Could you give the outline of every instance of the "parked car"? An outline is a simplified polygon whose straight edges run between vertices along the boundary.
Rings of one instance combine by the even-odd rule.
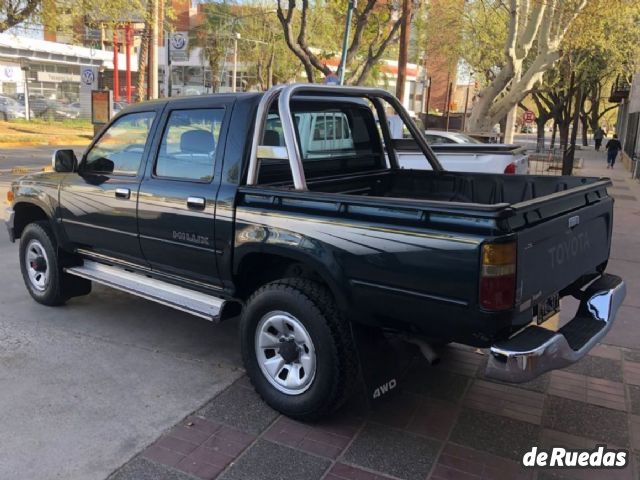
[[[113,109],[114,115],[118,113],[127,107],[127,102],[123,101],[117,101],[113,102]]]
[[[81,107],[79,102],[74,102],[72,103],[60,103],[56,109],[56,116],[63,118],[76,119],[80,117]]]
[[[25,118],[25,110],[23,106],[13,98],[6,96],[0,96],[0,119],[5,120],[10,120],[14,119]]]
[[[483,143],[463,133],[434,130],[426,130],[423,134],[445,169],[451,171],[487,173],[522,174],[528,173],[529,167],[529,160],[526,148],[516,145],[489,143]],[[417,150],[410,139],[405,138],[406,132],[398,122],[400,117],[390,116],[389,121],[392,138],[401,139],[406,149],[400,152],[400,164],[402,168],[421,169],[427,169],[431,168],[421,155],[414,155],[410,152]]]
[[[446,131],[438,130],[425,130],[424,134],[427,141],[430,145],[447,144],[483,144],[483,142],[461,132]]]
[[[613,199],[607,194],[610,179],[566,176],[524,176],[446,171],[400,103],[386,90],[305,85],[277,86],[267,92],[166,99],[131,106],[108,124],[78,161],[70,149],[55,152],[52,172],[27,175],[12,184],[7,224],[10,240],[20,239],[19,261],[25,286],[35,301],[52,307],[89,292],[93,281],[217,322],[239,320],[242,355],[247,374],[264,401],[293,418],[310,419],[329,414],[345,402],[364,376],[371,399],[395,388],[397,372],[381,375],[394,362],[381,344],[388,332],[417,343],[429,358],[434,344],[453,341],[489,349],[486,376],[512,382],[529,381],[546,371],[567,366],[587,354],[610,330],[626,293],[623,279],[605,272],[611,246]],[[378,128],[371,105],[381,112],[383,100],[395,109],[411,135],[410,144],[392,138],[386,121]],[[561,298],[569,295],[581,300],[580,309],[560,330],[548,319],[559,311]],[[432,170],[400,169],[402,151],[422,158]],[[341,124],[341,137],[323,134]]]

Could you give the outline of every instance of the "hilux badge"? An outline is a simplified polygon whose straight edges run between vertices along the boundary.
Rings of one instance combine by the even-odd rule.
[[[576,216],[573,216],[568,219],[568,226],[569,228],[573,228],[579,224],[580,222],[580,218],[577,214]]]

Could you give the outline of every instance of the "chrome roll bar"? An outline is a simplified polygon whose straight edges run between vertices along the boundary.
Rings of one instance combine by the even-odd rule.
[[[278,110],[282,126],[287,156],[290,164],[295,190],[307,190],[301,154],[295,129],[295,125],[291,110],[291,100],[294,95],[302,93],[335,96],[359,97],[371,100],[375,98],[381,99],[389,103],[400,117],[434,171],[443,171],[442,166],[427,144],[425,138],[397,98],[387,91],[375,88],[331,86],[312,84],[292,84],[275,86],[268,90],[263,96],[258,106],[247,177],[247,185],[253,185],[257,183],[259,160],[259,154],[268,155],[263,158],[282,158],[281,150],[274,148],[268,148],[260,145],[269,111],[274,101],[278,97]],[[380,126],[383,130],[383,138],[390,138],[387,122],[380,122]],[[387,149],[391,149],[392,145],[387,145]]]

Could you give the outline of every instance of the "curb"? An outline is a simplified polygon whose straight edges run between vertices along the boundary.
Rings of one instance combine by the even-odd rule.
[[[13,167],[10,169],[6,169],[0,170],[0,175],[4,174],[8,174],[12,175],[21,174],[35,173],[42,172],[49,172],[53,171],[52,166],[38,167],[23,167],[17,166],[19,167]]]

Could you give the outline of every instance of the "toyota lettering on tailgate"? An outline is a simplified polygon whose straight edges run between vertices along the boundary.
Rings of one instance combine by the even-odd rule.
[[[552,269],[565,263],[566,261],[584,253],[591,247],[587,232],[582,232],[548,249],[548,252],[551,258],[551,267]]]

